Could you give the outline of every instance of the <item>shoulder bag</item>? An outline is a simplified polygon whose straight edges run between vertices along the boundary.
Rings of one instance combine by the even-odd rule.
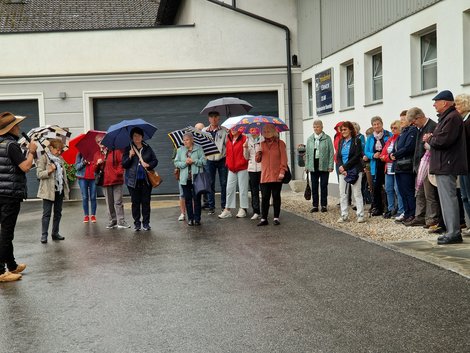
[[[202,193],[209,193],[211,190],[211,179],[210,174],[200,167],[198,173],[194,175],[193,176],[193,184],[194,192],[197,196],[198,195]]]
[[[289,167],[287,164],[287,169],[284,174],[282,181],[283,184],[288,184],[292,179],[292,175]],[[282,153],[281,150],[280,145],[278,140],[278,147],[280,154]]]
[[[95,184],[98,186],[103,186],[104,182],[104,168],[106,161],[108,153],[107,151],[106,151],[103,163],[99,167],[95,172]]]
[[[162,182],[163,180],[157,171],[148,169],[143,167],[143,161],[141,153],[132,145],[132,147],[137,155],[140,161],[140,162],[146,173],[149,184],[154,188],[159,186]]]
[[[312,193],[310,185],[309,177],[309,173],[307,170],[307,182],[306,187],[304,193],[304,197],[307,201],[310,200],[311,200]]]

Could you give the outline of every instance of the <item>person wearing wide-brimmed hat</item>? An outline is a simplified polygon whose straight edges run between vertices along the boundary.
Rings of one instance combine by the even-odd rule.
[[[19,280],[22,276],[20,273],[26,268],[26,264],[18,264],[15,260],[13,246],[14,231],[21,203],[26,197],[26,178],[25,173],[31,169],[37,147],[36,143],[30,143],[28,153],[25,157],[17,141],[20,134],[20,129],[19,124],[25,117],[17,117],[8,112],[0,113],[0,222],[1,226],[0,233],[0,282],[6,282]]]

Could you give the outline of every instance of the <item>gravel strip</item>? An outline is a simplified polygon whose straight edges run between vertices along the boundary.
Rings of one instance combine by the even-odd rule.
[[[395,223],[394,218],[390,219],[385,219],[382,217],[367,217],[368,213],[369,205],[365,205],[366,211],[366,223],[357,223],[355,211],[350,208],[349,217],[349,221],[345,223],[336,223],[340,215],[339,204],[339,199],[334,197],[328,197],[328,212],[309,213],[313,203],[304,199],[303,193],[297,193],[290,191],[283,191],[281,207],[285,210],[296,214],[307,219],[312,220],[328,227],[349,232],[361,237],[381,242],[390,242],[408,240],[436,240],[438,235],[434,234],[429,234],[427,229],[420,227],[405,227],[404,225]]]

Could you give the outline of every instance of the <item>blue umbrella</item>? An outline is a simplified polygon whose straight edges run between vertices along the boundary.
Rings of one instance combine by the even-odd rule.
[[[131,141],[130,132],[134,127],[138,127],[142,129],[144,133],[143,140],[151,139],[157,129],[158,128],[142,119],[133,119],[131,120],[124,120],[119,123],[110,126],[101,142],[102,144],[110,149],[122,149],[128,146]]]

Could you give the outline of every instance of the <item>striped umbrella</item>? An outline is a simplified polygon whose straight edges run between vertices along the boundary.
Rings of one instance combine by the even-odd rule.
[[[193,136],[195,143],[201,146],[203,150],[205,155],[207,156],[220,153],[211,135],[208,133],[198,130],[191,126],[188,126],[183,129],[173,131],[167,134],[171,140],[176,148],[183,146],[183,137],[185,133],[190,132]]]

